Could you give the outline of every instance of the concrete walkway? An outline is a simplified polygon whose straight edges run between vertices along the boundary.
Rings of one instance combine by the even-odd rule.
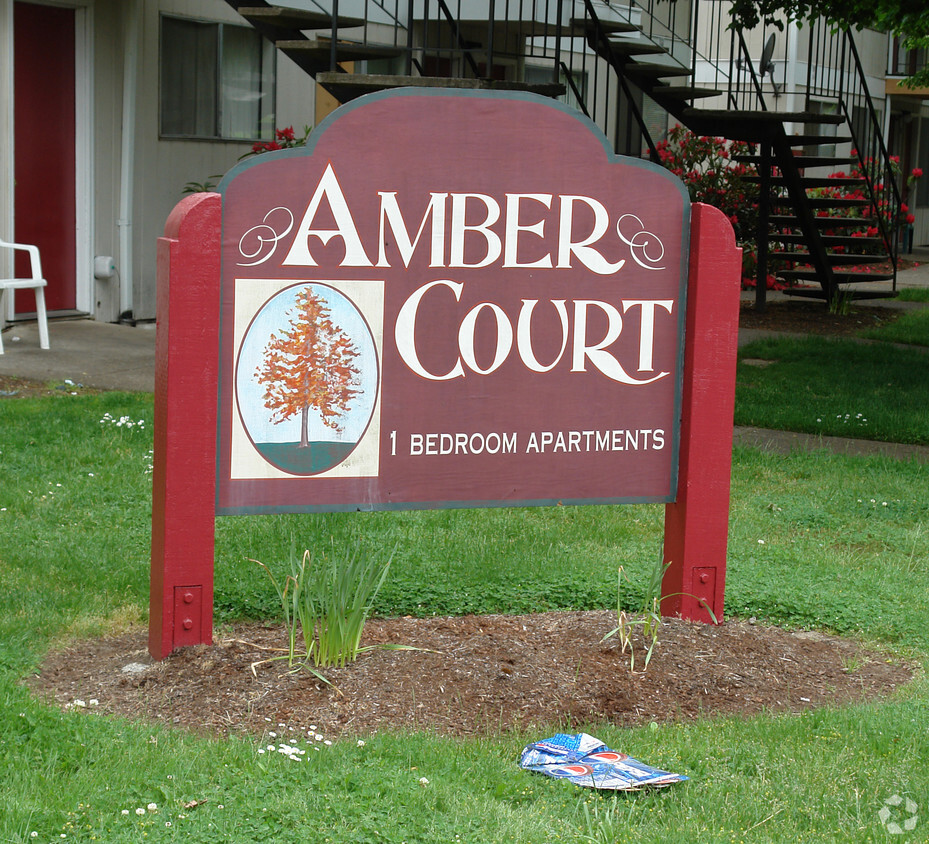
[[[40,350],[37,326],[35,322],[15,324],[3,330],[4,354],[0,356],[0,374],[42,381],[60,381],[68,379],[88,387],[110,390],[153,391],[155,363],[155,323],[130,326],[104,323],[88,319],[65,319],[49,321],[50,349]]]

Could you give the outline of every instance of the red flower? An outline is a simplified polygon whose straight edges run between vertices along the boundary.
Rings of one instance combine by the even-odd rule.
[[[276,129],[276,137],[278,141],[284,140],[287,141],[295,141],[295,136],[293,126],[290,126],[283,129]]]
[[[921,178],[923,174],[923,170],[920,168],[913,168],[911,174],[912,178]]]
[[[906,221],[907,223],[912,225],[915,221],[915,216],[911,213],[906,216]]]

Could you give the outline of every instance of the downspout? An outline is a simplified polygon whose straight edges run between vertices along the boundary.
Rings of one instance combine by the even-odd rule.
[[[0,236],[15,241],[14,189],[15,174],[14,144],[14,106],[15,90],[13,78],[14,53],[13,12],[12,0],[0,0],[0,61],[3,65],[0,75],[0,136],[3,140],[0,165]],[[13,294],[3,296],[4,306],[0,318],[0,329],[13,315]],[[12,275],[13,258],[4,256],[0,261],[0,273]],[[7,266],[1,262],[9,260]]]
[[[119,316],[130,316],[133,308],[133,250],[132,229],[136,119],[136,97],[137,87],[140,20],[142,12],[142,0],[130,0],[125,21],[120,170],[120,192],[117,224],[119,244]]]
[[[887,78],[893,70],[895,73],[897,69],[893,35],[888,35],[888,44],[887,67],[884,74],[885,91],[884,98],[884,108],[882,118],[882,135],[885,147],[889,150],[892,102],[892,95],[886,92],[887,84]]]

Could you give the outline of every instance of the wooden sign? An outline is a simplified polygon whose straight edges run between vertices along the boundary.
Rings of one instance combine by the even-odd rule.
[[[159,659],[178,646],[212,641],[214,518],[219,513],[666,501],[664,594],[663,612],[708,621],[702,600],[722,619],[741,256],[727,218],[711,206],[690,205],[682,183],[659,167],[613,155],[601,133],[578,113],[534,96],[407,89],[358,99],[316,127],[309,147],[249,158],[226,176],[218,194],[194,194],[176,206],[159,241],[150,650]]]
[[[616,157],[580,113],[540,97],[436,94],[412,90],[357,100],[315,131],[307,148],[249,159],[223,180],[222,323],[218,513],[278,511],[673,500],[676,485],[690,206],[686,189],[669,171],[645,161]]]

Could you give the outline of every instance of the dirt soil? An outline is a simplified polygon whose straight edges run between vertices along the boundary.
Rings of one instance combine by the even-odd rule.
[[[443,735],[467,735],[514,728],[566,729],[604,721],[624,725],[766,711],[791,711],[886,696],[913,677],[913,666],[840,638],[809,632],[790,632],[745,621],[727,621],[717,627],[666,619],[648,671],[641,671],[645,644],[638,640],[636,672],[614,640],[600,640],[616,623],[610,612],[573,612],[510,616],[375,619],[367,622],[364,643],[403,643],[421,651],[372,650],[346,668],[325,670],[330,687],[306,671],[288,672],[286,661],[267,661],[287,647],[282,626],[250,623],[217,632],[214,645],[181,649],[159,664],[149,658],[144,631],[76,643],[50,654],[40,672],[27,681],[37,693],[67,708],[79,700],[99,711],[213,734],[264,733],[282,723],[296,730],[312,728],[331,739],[397,729],[427,729]],[[762,315],[743,302],[741,318],[744,327],[846,336],[896,316],[893,310],[856,305],[849,316],[831,316],[820,302],[771,303]],[[68,390],[0,376],[0,401],[33,395],[70,395]]]
[[[763,312],[756,311],[754,302],[742,300],[740,310],[740,328],[758,329],[782,332],[850,337],[866,329],[887,325],[899,318],[900,311],[887,307],[852,304],[849,314],[830,314],[825,303],[796,300],[768,302]]]
[[[615,615],[607,611],[542,613],[534,615],[375,619],[367,623],[363,642],[413,645],[421,651],[371,650],[345,668],[324,670],[330,687],[306,671],[288,672],[287,661],[267,661],[287,647],[282,625],[240,624],[217,635],[214,645],[180,649],[159,664],[149,658],[143,632],[83,642],[51,654],[29,686],[63,707],[96,700],[95,710],[224,736],[230,732],[261,734],[281,723],[302,731],[311,727],[331,739],[397,729],[424,729],[443,735],[458,736],[537,726],[542,732],[605,722],[624,725],[766,711],[793,712],[887,695],[913,677],[913,667],[848,640],[813,632],[792,632],[742,621],[727,621],[717,626],[667,619],[647,671],[641,671],[645,644],[638,640],[636,673],[615,640],[600,641],[615,624]]]

